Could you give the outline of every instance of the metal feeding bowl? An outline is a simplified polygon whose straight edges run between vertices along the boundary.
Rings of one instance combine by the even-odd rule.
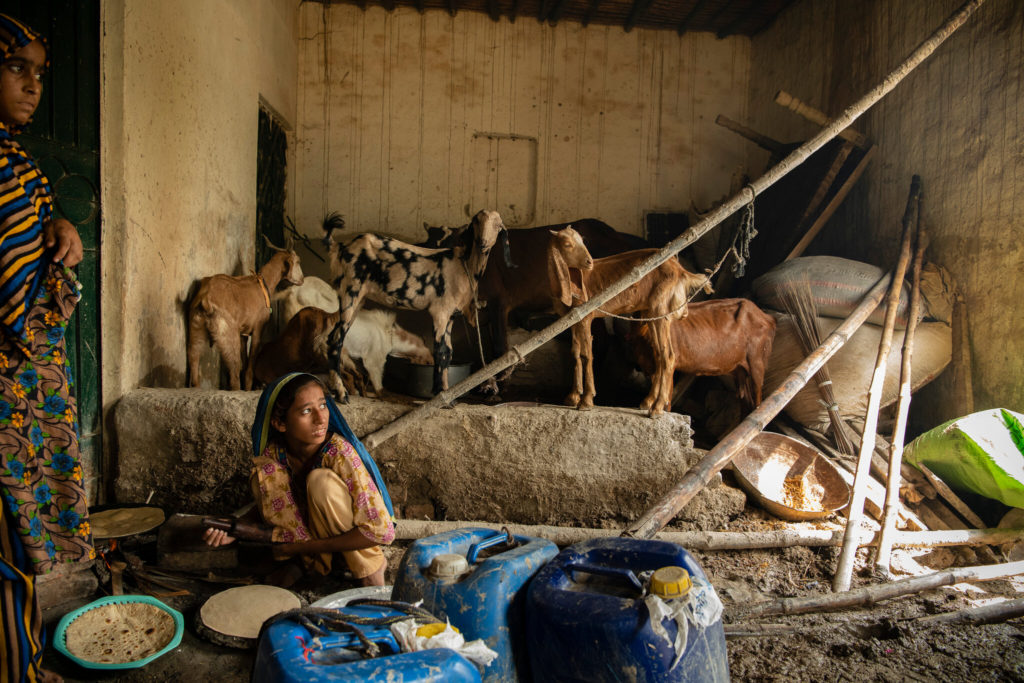
[[[738,481],[766,510],[778,517],[792,521],[820,519],[846,507],[851,497],[851,489],[835,466],[815,449],[802,442],[781,434],[762,432],[749,443],[746,448],[734,457],[731,464]]]
[[[428,399],[433,397],[433,378],[434,366],[412,363],[408,359],[389,356],[385,368],[385,383],[391,390],[411,396]],[[469,376],[471,368],[470,363],[451,363],[448,369],[448,387],[453,386]]]

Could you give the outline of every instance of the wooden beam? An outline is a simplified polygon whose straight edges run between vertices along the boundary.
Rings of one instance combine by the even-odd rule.
[[[706,3],[707,0],[697,0],[677,27],[677,31],[678,35],[683,35],[689,30],[689,26],[692,20],[700,11]]]
[[[591,1],[582,20],[582,25],[585,27],[589,25],[602,1],[603,0],[591,0]]]
[[[759,133],[723,115],[718,115],[714,122],[736,133],[767,151],[774,153],[779,153],[786,147],[782,143]]]
[[[804,103],[787,92],[781,90],[776,93],[775,102],[799,115],[807,120],[820,126],[826,126],[832,121],[825,113]],[[853,143],[862,149],[866,149],[870,144],[865,135],[852,128],[847,128],[840,132],[839,136]]]
[[[496,22],[500,21],[501,15],[500,7],[497,0],[487,0],[488,13],[491,19]]]
[[[654,0],[634,0],[633,4],[630,10],[624,25],[625,32],[630,32],[647,11]]]
[[[568,2],[568,0],[556,0],[556,3],[548,13],[548,21],[554,25],[561,17]]]

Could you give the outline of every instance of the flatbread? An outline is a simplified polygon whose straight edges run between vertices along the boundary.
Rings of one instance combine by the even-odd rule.
[[[278,587],[265,585],[250,585],[232,588],[213,595],[203,605],[200,610],[200,619],[203,625],[217,633],[240,638],[258,638],[261,627],[266,620],[282,612],[301,607],[301,601],[293,592]]]
[[[104,664],[127,663],[141,660],[162,650],[174,637],[176,630],[175,621],[169,613],[152,604],[137,603],[113,603],[100,606],[83,613],[65,628],[65,645],[69,653],[85,661]]]
[[[90,514],[89,519],[94,539],[117,538],[129,536],[146,532],[158,526],[164,522],[165,516],[162,508],[141,506],[128,508],[118,508]]]

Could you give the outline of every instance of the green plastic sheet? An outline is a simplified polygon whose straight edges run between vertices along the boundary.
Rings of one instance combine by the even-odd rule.
[[[904,460],[915,465],[923,464],[952,488],[976,493],[1002,502],[1011,507],[1024,507],[1024,415],[1008,410],[1000,408],[979,412],[949,421],[921,435],[905,448]]]

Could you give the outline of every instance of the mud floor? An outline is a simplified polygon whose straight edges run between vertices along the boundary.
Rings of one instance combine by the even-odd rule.
[[[732,618],[730,606],[767,599],[828,593],[839,548],[792,547],[787,549],[694,552],[725,604],[729,665],[733,681],[963,681],[1024,681],[1024,621],[978,626],[923,626],[916,618],[1006,599],[1019,598],[1024,591],[1024,579],[957,585],[839,612],[768,618],[739,622]],[[186,634],[179,648],[141,669],[114,672],[92,671],[78,667],[49,647],[44,663],[70,681],[189,682],[217,680],[222,683],[249,681],[255,651],[217,646],[197,636],[193,616],[207,596],[231,586],[195,580],[185,584],[191,595],[163,598],[186,615]],[[972,550],[939,549],[931,552],[895,550],[894,566],[906,572],[922,573],[980,562]],[[319,581],[304,580],[292,589],[309,603],[356,584],[336,572]],[[761,530],[785,528],[785,524],[749,506],[726,526],[727,530]],[[866,574],[867,551],[860,551],[854,588],[873,582]],[[407,544],[403,543],[389,548],[389,583]],[[243,556],[241,566],[258,579],[266,564]],[[49,609],[46,618],[52,629],[61,615],[83,603]],[[141,592],[128,578],[126,592]],[[821,524],[821,528],[837,528],[834,519]]]

